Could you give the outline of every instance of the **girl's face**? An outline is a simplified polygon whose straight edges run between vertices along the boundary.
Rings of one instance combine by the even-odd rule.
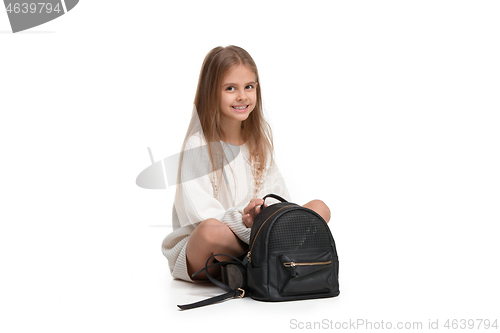
[[[240,123],[248,118],[249,114],[253,111],[256,101],[256,86],[257,84],[255,75],[253,71],[244,65],[240,65],[232,68],[224,78],[222,82],[220,107],[221,115],[221,120],[223,124],[227,124],[235,122]]]

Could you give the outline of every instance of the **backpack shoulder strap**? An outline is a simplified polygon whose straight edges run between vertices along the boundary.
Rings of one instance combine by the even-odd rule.
[[[194,273],[192,276],[193,277],[202,272],[205,271],[207,276],[210,281],[222,289],[226,291],[226,293],[221,295],[216,296],[197,302],[189,304],[181,305],[177,305],[181,310],[185,310],[195,308],[212,304],[222,301],[229,298],[243,298],[245,295],[245,290],[241,288],[233,289],[227,285],[219,281],[214,278],[209,274],[208,269],[209,268],[220,265],[235,264],[244,265],[241,260],[237,258],[230,255],[224,254],[216,254],[209,257],[206,262],[205,267]],[[210,259],[217,256],[226,256],[231,258],[234,260],[219,262],[217,262],[211,265],[207,265]]]

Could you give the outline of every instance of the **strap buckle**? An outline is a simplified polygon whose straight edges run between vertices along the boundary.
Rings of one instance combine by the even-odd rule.
[[[241,288],[238,288],[236,289],[241,291],[240,295],[236,296],[239,298],[243,298],[245,294],[245,290]]]

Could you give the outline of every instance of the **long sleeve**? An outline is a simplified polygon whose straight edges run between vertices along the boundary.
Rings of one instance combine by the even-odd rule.
[[[198,136],[193,136],[187,142],[184,151],[181,173],[181,182],[178,186],[174,203],[180,226],[195,225],[209,218],[214,218],[225,224],[243,241],[248,243],[251,229],[246,227],[242,221],[243,211],[248,203],[243,203],[238,206],[226,208],[221,202],[214,197],[214,190],[210,179],[213,175],[211,171],[211,165],[208,156],[207,148],[203,140]]]

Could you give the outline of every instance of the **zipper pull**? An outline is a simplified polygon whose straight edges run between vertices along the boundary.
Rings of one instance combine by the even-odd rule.
[[[248,251],[247,255],[248,261],[249,262],[251,262],[251,251]]]
[[[296,275],[296,263],[292,261],[293,262],[285,262],[284,265],[286,267],[292,268],[290,269],[291,277],[295,277]]]

